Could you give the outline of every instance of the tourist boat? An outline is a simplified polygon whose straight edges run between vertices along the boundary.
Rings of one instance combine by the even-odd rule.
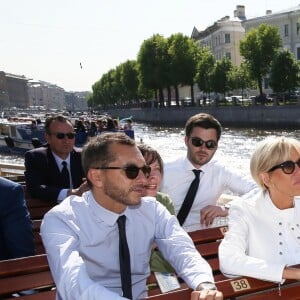
[[[25,117],[9,117],[0,119],[0,147],[5,147],[9,149],[20,150],[27,150],[32,149],[41,145],[45,142],[45,136],[44,124],[33,118]]]
[[[2,152],[5,148],[5,150],[13,151],[14,150],[19,151],[29,150],[40,146],[45,143],[45,134],[44,123],[40,121],[42,118],[27,117],[13,116],[14,117],[2,118],[0,120],[0,145]],[[75,145],[77,147],[82,147],[88,138],[88,132],[76,132]],[[127,135],[134,139],[134,130],[123,130]],[[120,120],[121,126],[126,123],[127,120],[133,117],[123,118],[125,119]],[[75,124],[75,119],[70,121]]]

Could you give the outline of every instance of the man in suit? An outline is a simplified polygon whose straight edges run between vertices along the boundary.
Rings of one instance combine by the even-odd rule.
[[[32,224],[28,210],[25,201],[23,187],[19,184],[1,177],[0,178],[0,191],[1,195],[0,202],[0,260],[3,260],[34,255],[35,253],[35,248]]]
[[[74,148],[75,140],[75,134],[73,126],[71,122],[63,116],[58,115],[47,118],[45,124],[45,138],[47,142],[46,146],[27,151],[25,154],[25,178],[28,191],[32,197],[50,201],[52,200],[60,202],[70,195],[80,195],[88,189],[84,177],[83,170],[81,164],[81,153]]]

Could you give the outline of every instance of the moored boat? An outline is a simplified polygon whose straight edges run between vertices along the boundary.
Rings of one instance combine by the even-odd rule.
[[[41,145],[45,142],[44,132],[45,134],[44,126],[45,125],[33,118],[10,117],[10,118],[0,120],[0,147],[7,147],[11,149],[20,149],[27,150],[32,149]]]

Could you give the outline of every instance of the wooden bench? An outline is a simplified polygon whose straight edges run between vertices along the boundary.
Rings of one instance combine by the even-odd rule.
[[[26,204],[32,220],[39,220],[43,218],[45,214],[46,213],[57,204],[55,201],[47,201],[35,198],[26,197]]]
[[[222,274],[219,269],[218,248],[223,237],[225,232],[227,231],[227,226],[218,227],[205,229],[204,229],[189,233],[194,243],[196,248],[200,253],[205,260],[209,263],[212,269],[215,281],[219,281],[228,278]],[[159,290],[158,285],[155,275],[152,273],[148,278],[147,283],[151,288],[148,292],[150,296],[151,295],[161,294],[160,288]],[[182,282],[180,289],[185,288],[186,284]]]
[[[36,255],[45,254],[45,250],[40,234],[40,228],[42,220],[34,220],[32,221],[33,225],[34,239],[36,251]]]
[[[224,299],[255,300],[264,300],[268,299],[273,300],[277,299],[283,300],[300,299],[300,282],[293,280],[287,280],[284,285],[281,286],[281,297],[279,291],[278,284],[272,282],[260,280],[248,277],[237,277],[239,278],[225,280],[216,282],[217,289],[223,292]],[[151,295],[143,300],[189,300],[192,290],[188,288],[182,288],[182,289],[163,294]],[[294,267],[300,267],[300,264]]]
[[[12,294],[28,290],[35,290],[36,294],[19,297],[22,299],[33,299],[50,300],[55,299],[55,286],[49,267],[46,255],[37,255],[23,258],[0,261],[0,299],[10,299]],[[222,280],[216,282],[217,288],[224,293],[224,299],[258,300],[269,299],[278,299],[282,300],[289,299],[299,299],[300,291],[300,282],[292,280],[287,280],[281,288],[281,296],[279,296],[278,284],[247,277],[238,277],[238,278]],[[153,295],[146,298],[148,300],[189,300],[191,291],[192,290],[183,285],[180,290],[175,291],[163,294]],[[300,264],[294,267],[300,268]]]
[[[46,255],[37,255],[28,257],[6,260],[0,261],[0,299],[10,299],[12,294],[35,289],[36,294],[23,296],[18,299],[26,299],[55,300],[55,294],[55,286],[49,267]]]
[[[204,229],[199,230],[191,232],[189,234],[193,241],[195,245],[204,243],[217,241],[222,239],[223,238],[225,233],[228,229],[228,227],[226,226],[219,226],[221,227],[216,227]]]
[[[0,261],[0,299],[10,299],[12,294],[28,290],[35,290],[36,294],[19,297],[22,299],[27,299],[54,300],[56,292],[54,282],[50,272],[46,255],[36,255],[36,256]],[[287,280],[281,288],[281,296],[279,296],[278,284],[247,277],[239,277],[234,279],[229,279],[217,282],[216,283],[218,290],[223,291],[224,299],[259,300],[271,299],[273,300],[278,299],[282,300],[289,299],[299,299],[300,291],[300,282],[292,280]],[[185,287],[180,290],[162,294],[147,297],[145,300],[190,300],[191,289]],[[300,268],[300,264],[294,267]]]
[[[273,300],[280,300],[284,299],[293,300],[299,300],[300,298],[300,283],[296,281],[296,283],[288,285],[289,286],[282,286],[280,290],[277,288],[252,294],[253,295],[248,295],[240,297],[239,299],[244,300],[264,300],[268,299]]]

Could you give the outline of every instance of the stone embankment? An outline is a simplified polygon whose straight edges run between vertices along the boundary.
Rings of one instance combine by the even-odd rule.
[[[132,116],[134,121],[150,123],[155,125],[178,126],[183,127],[187,119],[196,113],[203,112],[211,114],[217,118],[221,123],[223,127],[251,128],[272,129],[300,129],[300,105],[292,105],[270,106],[257,105],[244,107],[240,106],[215,107],[211,106],[201,107],[182,107],[160,108],[140,108],[108,109],[105,111],[115,117],[124,118]]]

